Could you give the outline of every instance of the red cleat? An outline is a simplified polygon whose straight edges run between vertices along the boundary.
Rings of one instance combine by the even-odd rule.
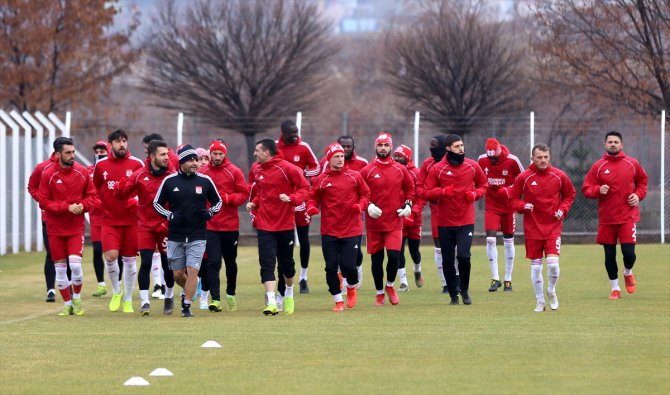
[[[357,299],[357,295],[356,288],[351,288],[347,287],[347,307],[350,308],[354,308],[356,304]]]
[[[611,300],[616,300],[621,299],[621,292],[618,290],[613,290],[610,295],[609,298]]]
[[[399,303],[399,299],[398,295],[395,290],[394,287],[388,286],[386,286],[386,292],[388,295],[389,300],[392,305],[396,305]]]
[[[374,303],[378,306],[383,306],[385,303],[385,295],[383,294],[377,294],[376,297],[376,303]]]
[[[629,275],[624,275],[625,285],[626,289],[629,294],[633,294],[635,292],[636,288],[636,284],[635,279],[633,274]]]
[[[338,302],[336,302],[335,307],[331,310],[334,312],[340,312],[344,311],[344,302],[342,301]]]

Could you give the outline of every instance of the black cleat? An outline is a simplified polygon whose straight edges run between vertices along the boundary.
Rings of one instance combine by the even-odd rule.
[[[190,310],[191,305],[183,304],[182,307],[182,317],[189,318],[194,317]]]
[[[460,292],[463,303],[463,304],[468,305],[472,304],[472,300],[467,290],[462,290]]]
[[[173,312],[174,307],[173,298],[165,298],[164,303],[163,314],[166,315],[171,315]]]
[[[51,290],[47,292],[46,300],[44,300],[48,303],[54,303],[55,301],[55,291]]]
[[[511,291],[513,290],[511,281],[504,281],[504,291]]]
[[[443,294],[447,294],[449,293],[448,286],[444,285],[446,286],[443,286],[442,292]]]
[[[299,282],[300,294],[309,294],[309,288],[307,282],[307,280],[300,280]]]
[[[458,296],[454,296],[456,297],[451,297],[450,303],[448,304],[453,305],[457,305],[459,304],[459,300]]]
[[[490,287],[488,289],[489,292],[493,292],[497,291],[498,288],[502,286],[502,283],[498,280],[493,279],[492,278]]]
[[[143,304],[142,304],[140,312],[141,312],[141,316],[149,316],[150,314],[151,308],[149,303],[145,303]]]

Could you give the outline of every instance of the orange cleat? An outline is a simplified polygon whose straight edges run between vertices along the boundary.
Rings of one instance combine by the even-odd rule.
[[[616,300],[621,299],[621,292],[618,290],[613,290],[610,295],[609,298],[611,300]]]
[[[635,279],[633,274],[629,275],[624,275],[625,285],[626,289],[629,294],[633,294],[635,292],[636,288],[636,284]]]
[[[357,292],[355,287],[351,288],[347,287],[347,307],[350,308],[354,308],[356,304],[357,298]]]
[[[344,311],[344,302],[342,301],[338,302],[336,302],[335,307],[331,310],[334,312],[340,312]]]
[[[399,303],[399,299],[398,295],[395,290],[394,287],[388,286],[386,286],[386,292],[388,295],[389,300],[392,305],[396,305]]]
[[[376,303],[374,303],[378,306],[383,306],[385,303],[385,295],[383,294],[377,294],[376,297]]]

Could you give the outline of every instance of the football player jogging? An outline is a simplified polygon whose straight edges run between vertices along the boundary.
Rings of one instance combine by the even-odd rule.
[[[412,157],[412,151],[407,145],[400,145],[394,152],[395,161],[405,166],[409,172],[415,187],[415,194],[416,198],[412,208],[412,213],[409,217],[403,218],[403,236],[399,259],[399,265],[398,274],[400,278],[399,292],[409,292],[409,287],[405,268],[406,260],[404,254],[405,245],[408,244],[409,253],[414,264],[414,273],[415,283],[419,288],[423,286],[424,279],[421,273],[421,254],[419,249],[420,245],[422,228],[422,212],[425,202],[421,197],[420,186],[418,182],[419,170],[414,164]]]
[[[174,281],[184,289],[181,304],[183,317],[189,318],[194,316],[190,309],[195,294],[198,281],[198,273],[205,250],[207,237],[206,224],[221,209],[222,201],[213,182],[208,176],[198,173],[198,159],[196,151],[191,145],[186,144],[178,150],[180,166],[179,171],[164,178],[156,194],[153,204],[155,210],[169,221],[168,228],[167,255],[170,268],[173,272]],[[207,208],[208,201],[211,206]]]
[[[299,131],[297,125],[291,120],[287,120],[281,123],[281,135],[277,142],[277,149],[282,154],[284,159],[300,168],[304,172],[304,176],[308,179],[319,174],[320,168],[317,159],[310,146],[299,137]],[[296,231],[300,245],[300,259],[301,269],[299,279],[300,294],[305,294],[309,293],[307,278],[310,254],[309,228],[310,218],[306,211],[306,206],[301,204],[295,207],[295,213]],[[280,277],[279,286],[281,292],[284,286]]]
[[[92,295],[94,297],[101,297],[107,294],[106,284],[104,280],[105,266],[103,258],[103,252],[101,238],[101,223],[103,215],[103,211],[101,202],[96,194],[95,203],[89,212],[90,228],[90,234],[93,250],[93,265],[96,278],[98,285]],[[92,183],[94,174],[95,164],[100,160],[108,156],[108,142],[101,140],[96,142],[93,147],[94,157],[93,165],[88,168],[91,181]]]
[[[609,299],[615,300],[622,298],[618,278],[618,267],[616,257],[616,249],[617,239],[621,244],[624,266],[624,279],[627,292],[631,294],[636,291],[636,283],[632,270],[636,260],[635,246],[636,242],[636,223],[640,221],[639,204],[645,197],[647,193],[648,179],[647,175],[637,160],[626,155],[623,150],[623,138],[620,132],[613,131],[606,133],[605,142],[605,153],[602,159],[598,160],[588,172],[581,190],[586,198],[598,199],[598,209],[599,225],[597,237],[597,243],[603,245],[605,256],[605,266],[611,285],[611,292]]]
[[[402,165],[394,161],[392,157],[392,138],[390,134],[382,132],[377,137],[375,141],[376,158],[359,172],[370,189],[370,202],[367,209],[366,227],[367,235],[367,251],[371,256],[371,268],[376,290],[376,306],[383,306],[385,302],[385,290],[392,305],[396,305],[400,302],[394,286],[398,270],[398,264],[402,240],[403,218],[408,217],[412,214],[412,203],[415,197],[414,183],[407,169]],[[388,256],[386,268],[386,282],[384,282],[384,252],[385,248]]]
[[[307,213],[311,216],[321,213],[322,250],[325,262],[326,279],[329,291],[335,303],[333,312],[340,312],[344,310],[344,303],[338,275],[338,266],[346,279],[347,307],[354,308],[356,304],[358,276],[356,267],[357,253],[360,249],[360,243],[362,232],[362,221],[361,212],[367,208],[370,194],[369,188],[358,172],[348,169],[345,160],[344,150],[339,143],[334,143],[326,148],[326,170],[312,180],[309,200],[307,204]]]
[[[120,199],[127,199],[132,196],[138,196],[138,220],[137,224],[138,234],[138,247],[141,261],[138,279],[141,309],[140,310],[142,316],[150,316],[151,309],[149,296],[150,280],[150,275],[152,271],[154,250],[158,249],[165,275],[166,289],[163,313],[169,316],[173,311],[173,294],[174,280],[167,264],[167,257],[166,253],[168,226],[167,221],[153,209],[153,202],[159,187],[165,178],[176,171],[169,165],[168,146],[164,141],[152,140],[148,146],[148,157],[143,168],[136,171],[130,176],[122,179],[115,194]]]
[[[506,146],[502,145],[494,137],[486,140],[486,152],[478,158],[478,162],[488,179],[488,188],[485,200],[485,210],[486,250],[492,277],[489,292],[494,292],[503,285],[500,280],[498,266],[498,253],[496,243],[496,236],[498,231],[502,231],[505,261],[504,291],[512,291],[512,277],[515,255],[514,237],[515,229],[515,211],[509,202],[507,191],[513,184],[515,179],[524,169],[518,157],[510,153]]]
[[[267,304],[263,311],[264,315],[278,315],[275,293],[276,288],[275,261],[279,266],[279,272],[283,274],[286,286],[283,301],[284,314],[293,314],[295,307],[293,290],[295,271],[295,263],[293,257],[295,218],[295,207],[304,204],[309,194],[309,186],[301,169],[278,157],[277,145],[273,139],[265,138],[257,141],[254,154],[258,163],[253,177],[254,181],[251,191],[251,198],[246,207],[249,212],[255,212],[254,224],[257,228],[260,271],[261,280],[265,288]]]
[[[136,258],[137,252],[137,199],[133,198],[122,200],[117,199],[114,192],[122,178],[128,177],[145,165],[141,160],[131,155],[127,148],[128,142],[127,132],[119,129],[109,134],[108,139],[110,146],[110,155],[96,163],[94,171],[93,182],[102,205],[103,213],[101,224],[102,244],[105,263],[112,288],[112,295],[109,305],[109,310],[115,312],[119,310],[123,298],[122,312],[127,313],[133,313],[132,295],[137,274]],[[122,256],[124,291],[122,296],[119,276],[119,267],[117,259]]]
[[[82,256],[84,247],[84,213],[90,210],[94,203],[95,191],[91,183],[87,169],[74,161],[75,151],[73,140],[67,138],[61,138],[54,141],[54,147],[56,163],[44,170],[39,187],[39,198],[40,206],[46,214],[47,232],[56,274],[56,283],[65,305],[59,316],[77,315],[82,316],[84,312],[80,296],[83,284]],[[73,295],[70,292],[70,286],[67,275],[67,269],[68,261],[72,272]]]
[[[459,135],[446,135],[445,141],[447,152],[444,158],[438,163],[432,167],[423,185],[424,199],[437,201],[437,219],[438,233],[446,264],[443,268],[452,305],[459,304],[458,294],[460,294],[464,305],[472,305],[472,299],[469,293],[469,283],[471,267],[471,248],[474,230],[475,216],[474,202],[480,199],[485,195],[487,188],[487,182],[483,171],[475,161],[465,157],[464,143]],[[458,278],[456,272],[456,267],[450,263],[456,258],[458,262]]]
[[[424,160],[419,171],[418,184],[422,187],[431,168],[442,160],[446,154],[446,135],[438,135],[431,138],[429,147],[431,156]],[[443,260],[442,251],[440,244],[437,223],[437,201],[428,201],[429,205],[431,222],[431,233],[434,244],[434,259],[438,274],[441,280],[443,293],[449,293],[443,268]],[[458,276],[457,267],[457,262],[454,262],[455,269]]]
[[[225,266],[227,284],[226,289],[226,306],[229,311],[237,311],[236,290],[238,267],[236,263],[239,234],[239,221],[238,208],[249,198],[249,191],[243,172],[227,158],[227,147],[224,143],[215,140],[210,144],[209,153],[211,160],[199,172],[210,177],[214,183],[222,200],[222,207],[219,213],[207,224],[206,267],[201,269],[202,292],[210,291],[211,299],[208,307],[211,312],[222,312],[220,289],[220,274],[222,258]]]
[[[523,219],[526,255],[531,262],[531,281],[535,290],[536,302],[535,312],[542,312],[546,310],[546,303],[544,295],[544,282],[542,274],[543,263],[542,258],[546,255],[547,271],[549,281],[547,292],[551,310],[557,310],[559,306],[556,290],[556,286],[560,275],[559,261],[562,225],[576,196],[575,188],[566,174],[550,164],[550,148],[544,144],[537,144],[532,148],[531,165],[517,177],[510,191],[510,199],[517,212],[523,213]]]

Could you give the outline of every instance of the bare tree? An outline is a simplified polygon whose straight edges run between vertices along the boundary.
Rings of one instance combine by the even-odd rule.
[[[479,5],[462,7],[454,5],[456,1],[441,0],[427,2],[426,12],[410,26],[390,39],[390,50],[386,59],[385,71],[395,92],[408,100],[410,105],[418,107],[432,123],[449,128],[453,132],[468,134],[477,117],[495,115],[517,110],[523,102],[524,80],[520,71],[523,58],[520,48],[507,33],[503,22],[487,21]]]
[[[623,105],[640,114],[657,114],[662,110],[670,107],[670,0],[561,0],[549,2],[538,0],[534,9],[541,25],[532,41],[537,52],[539,69],[544,79],[554,84],[583,91],[609,104]]]
[[[329,24],[322,19],[315,5],[301,0],[281,1],[221,1],[197,0],[183,10],[178,9],[174,0],[167,0],[149,32],[146,48],[147,68],[144,78],[146,90],[164,99],[157,104],[165,108],[188,108],[213,125],[244,134],[250,165],[253,160],[255,134],[270,127],[264,119],[285,116],[311,107],[323,98],[322,88],[326,80],[326,68],[338,49],[330,37]]]
[[[127,30],[109,32],[119,11],[114,1],[96,0],[64,1],[60,0],[0,1],[0,105],[9,105],[20,111],[55,111],[83,106],[90,107],[106,94],[114,77],[126,72],[137,55],[137,51],[130,46],[130,38],[138,25],[134,17]]]

